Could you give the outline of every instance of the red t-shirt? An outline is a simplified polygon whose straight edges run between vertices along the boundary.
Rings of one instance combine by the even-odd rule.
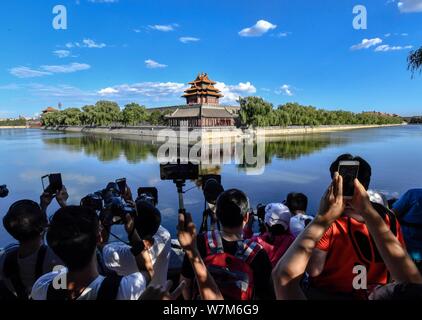
[[[375,285],[386,284],[388,280],[388,274],[387,269],[365,224],[360,222],[355,219],[344,216],[335,221],[325,233],[315,248],[328,252],[324,268],[320,275],[311,279],[311,286],[332,293],[351,293],[354,291],[353,284],[353,279],[358,275],[352,272],[355,265],[365,266],[367,271],[367,285],[368,289]],[[397,221],[397,237],[404,247],[403,237],[401,232],[399,223]],[[389,223],[389,219],[387,215],[387,223]]]
[[[270,233],[265,233],[256,237],[253,237],[252,240],[257,242],[262,245],[268,256],[270,260],[273,267],[275,266],[290,246],[295,240],[294,236],[288,231],[286,233],[281,235],[275,236],[273,243],[269,243]]]

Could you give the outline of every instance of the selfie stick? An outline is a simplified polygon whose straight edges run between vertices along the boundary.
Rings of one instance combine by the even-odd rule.
[[[179,213],[185,214],[186,212],[184,205],[183,193],[183,188],[185,185],[185,180],[181,179],[176,179],[178,180],[174,180],[174,182],[176,185],[178,194],[179,204]]]

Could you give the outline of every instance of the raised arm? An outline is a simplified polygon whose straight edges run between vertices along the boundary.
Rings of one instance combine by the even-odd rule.
[[[330,186],[324,196],[324,200],[319,213],[316,217],[298,237],[283,256],[274,269],[272,274],[276,296],[278,300],[303,300],[307,298],[301,288],[300,283],[310,259],[313,251],[321,238],[334,221],[341,216],[344,209],[342,186],[342,177],[336,174]]]
[[[373,207],[369,199],[367,192],[358,180],[355,180],[355,191],[352,205],[357,212],[361,212],[370,233],[373,238],[379,252],[391,275],[395,281],[422,284],[422,277],[417,268],[405,249],[394,234],[391,232],[390,228],[383,219]]]
[[[217,285],[205,265],[198,251],[196,244],[196,228],[193,222],[190,214],[183,214],[179,214],[178,235],[179,242],[191,264],[195,275],[202,300],[222,300],[224,299]]]
[[[140,272],[146,271],[149,277],[149,282],[153,278],[154,274],[154,270],[152,261],[148,251],[145,246],[143,240],[139,236],[134,226],[133,219],[131,215],[127,214],[125,218],[125,227],[131,246],[132,246],[131,251],[135,258],[138,268]]]

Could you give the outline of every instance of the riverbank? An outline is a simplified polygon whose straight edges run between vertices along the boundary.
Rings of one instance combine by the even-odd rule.
[[[197,133],[201,136],[202,140],[226,138],[250,136],[251,135],[274,137],[280,136],[313,134],[329,132],[354,130],[407,125],[408,124],[390,124],[388,125],[349,125],[327,126],[319,126],[315,127],[307,126],[301,127],[297,126],[293,127],[262,127],[254,129],[243,129],[231,127],[211,128],[190,128],[186,131],[179,128],[175,128],[160,126],[124,127],[97,127],[75,126],[66,126],[44,127],[43,130],[50,130],[74,133],[95,134],[117,136],[135,139],[156,139],[160,133],[163,134],[163,130],[174,130],[177,136],[185,136],[187,132],[190,140],[197,140],[197,134],[193,135],[194,129],[198,130]]]
[[[0,126],[0,129],[26,129],[30,127],[27,126]]]

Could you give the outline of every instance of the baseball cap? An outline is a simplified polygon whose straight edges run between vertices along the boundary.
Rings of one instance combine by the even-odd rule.
[[[388,207],[388,203],[385,196],[382,194],[374,190],[369,189],[367,192],[370,198],[370,201],[374,203],[377,203],[386,207]]]
[[[265,208],[265,216],[264,220],[266,224],[270,227],[271,227],[278,224],[282,225],[285,229],[288,229],[290,221],[291,215],[289,208],[285,205],[280,203],[269,203]]]

